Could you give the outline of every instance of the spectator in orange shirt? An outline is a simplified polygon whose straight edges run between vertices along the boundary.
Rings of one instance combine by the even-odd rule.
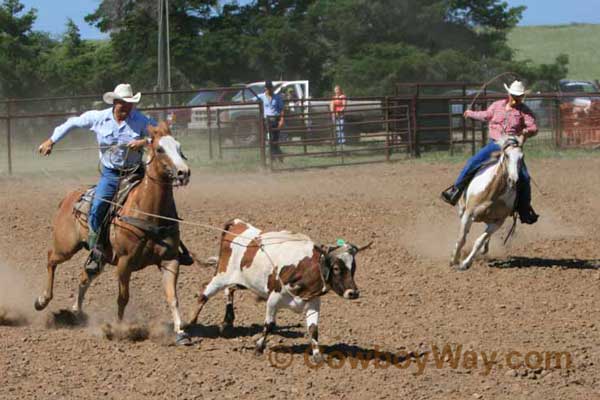
[[[331,102],[330,109],[332,113],[336,131],[337,143],[340,144],[345,144],[344,127],[344,113],[346,109],[346,97],[343,91],[339,85],[336,85],[334,89],[334,96]]]

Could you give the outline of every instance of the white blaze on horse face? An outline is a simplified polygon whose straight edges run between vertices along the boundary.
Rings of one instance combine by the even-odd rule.
[[[170,158],[174,165],[177,170],[178,174],[182,173],[185,177],[189,177],[189,168],[183,159],[181,155],[180,146],[179,142],[175,140],[172,136],[162,136],[159,141],[159,145],[164,149],[166,154]]]
[[[507,166],[509,178],[509,184],[513,187],[515,186],[518,180],[520,166],[523,156],[522,149],[519,147],[509,147],[505,152],[507,158],[508,156],[508,164]]]

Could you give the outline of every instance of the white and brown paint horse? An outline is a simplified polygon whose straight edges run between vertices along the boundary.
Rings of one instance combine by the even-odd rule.
[[[514,214],[514,208],[517,192],[517,183],[523,157],[522,146],[523,142],[521,137],[510,136],[501,139],[498,143],[502,150],[497,161],[486,166],[473,178],[459,204],[460,230],[458,240],[452,255],[450,264],[460,270],[469,269],[476,255],[480,254],[485,255],[489,250],[489,242],[491,237],[503,224],[506,218]],[[485,232],[475,241],[472,251],[461,263],[459,259],[468,234],[473,222],[482,222],[486,224]]]
[[[187,185],[190,178],[190,170],[185,161],[180,149],[180,145],[171,134],[166,123],[161,122],[158,127],[147,126],[152,139],[150,146],[145,175],[142,181],[132,190],[117,217],[111,221],[109,243],[105,251],[105,257],[109,264],[115,265],[119,283],[118,306],[118,319],[122,320],[129,297],[129,288],[131,273],[142,269],[150,265],[157,265],[162,272],[163,280],[167,301],[171,309],[178,343],[185,343],[189,336],[183,331],[176,288],[180,265],[179,256],[180,235],[178,223],[141,214],[137,211],[173,218],[178,218],[173,193],[173,186]],[[79,214],[74,212],[73,206],[80,198],[84,191],[78,190],[69,193],[61,202],[53,223],[53,245],[48,251],[47,269],[48,273],[47,287],[45,291],[35,302],[35,307],[38,311],[44,309],[52,299],[55,270],[58,265],[70,259],[83,248],[88,234],[88,224]],[[85,294],[95,276],[91,276],[83,269],[75,303],[72,308],[74,312],[81,312]],[[132,224],[124,222],[123,217],[129,217]],[[144,229],[144,225],[151,229]]]

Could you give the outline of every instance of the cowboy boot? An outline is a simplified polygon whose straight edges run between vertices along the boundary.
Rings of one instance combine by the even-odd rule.
[[[530,204],[525,207],[521,207],[518,211],[521,223],[528,224],[532,224],[536,223],[539,218],[539,215],[535,213],[535,212]]]
[[[458,202],[464,190],[464,188],[457,187],[453,185],[448,188],[441,193],[441,197],[444,201],[453,206],[455,206]]]
[[[93,231],[90,227],[88,235],[88,245],[90,252],[85,268],[86,272],[91,276],[99,273],[103,264],[103,252],[99,243],[98,242],[98,232]]]

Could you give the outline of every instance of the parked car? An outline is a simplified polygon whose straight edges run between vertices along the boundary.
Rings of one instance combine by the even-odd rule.
[[[576,106],[587,105],[591,105],[592,102],[600,102],[600,95],[598,94],[600,91],[596,83],[590,81],[574,80],[563,79],[559,81],[559,92],[561,96],[561,103],[571,103]],[[582,93],[587,93],[594,94],[596,95],[585,96],[581,96]],[[573,96],[574,92],[579,95]]]
[[[194,95],[186,104],[186,106],[203,106],[209,103],[214,103],[230,101],[233,94],[233,92],[225,90],[201,90]],[[191,121],[192,112],[193,108],[182,108],[178,109],[174,109],[167,113],[167,122],[175,129],[188,128]]]
[[[330,129],[325,128],[330,123],[329,108],[330,100],[311,100],[309,80],[298,80],[296,81],[273,81],[274,93],[283,94],[286,101],[286,128],[298,127],[294,135],[302,136],[302,132],[311,131],[310,136],[315,137],[330,135]],[[230,131],[234,137],[247,136],[246,142],[256,141],[259,129],[259,108],[254,104],[245,104],[258,101],[258,96],[264,92],[265,82],[254,82],[248,84],[231,97],[231,101],[239,104],[211,107],[211,126]],[[383,115],[381,100],[347,100],[346,123],[359,122],[365,120],[375,120]],[[208,125],[207,108],[192,109],[191,120],[188,125],[188,129],[206,129]],[[346,136],[356,135],[357,133],[382,130],[382,122],[369,124],[347,125]]]

